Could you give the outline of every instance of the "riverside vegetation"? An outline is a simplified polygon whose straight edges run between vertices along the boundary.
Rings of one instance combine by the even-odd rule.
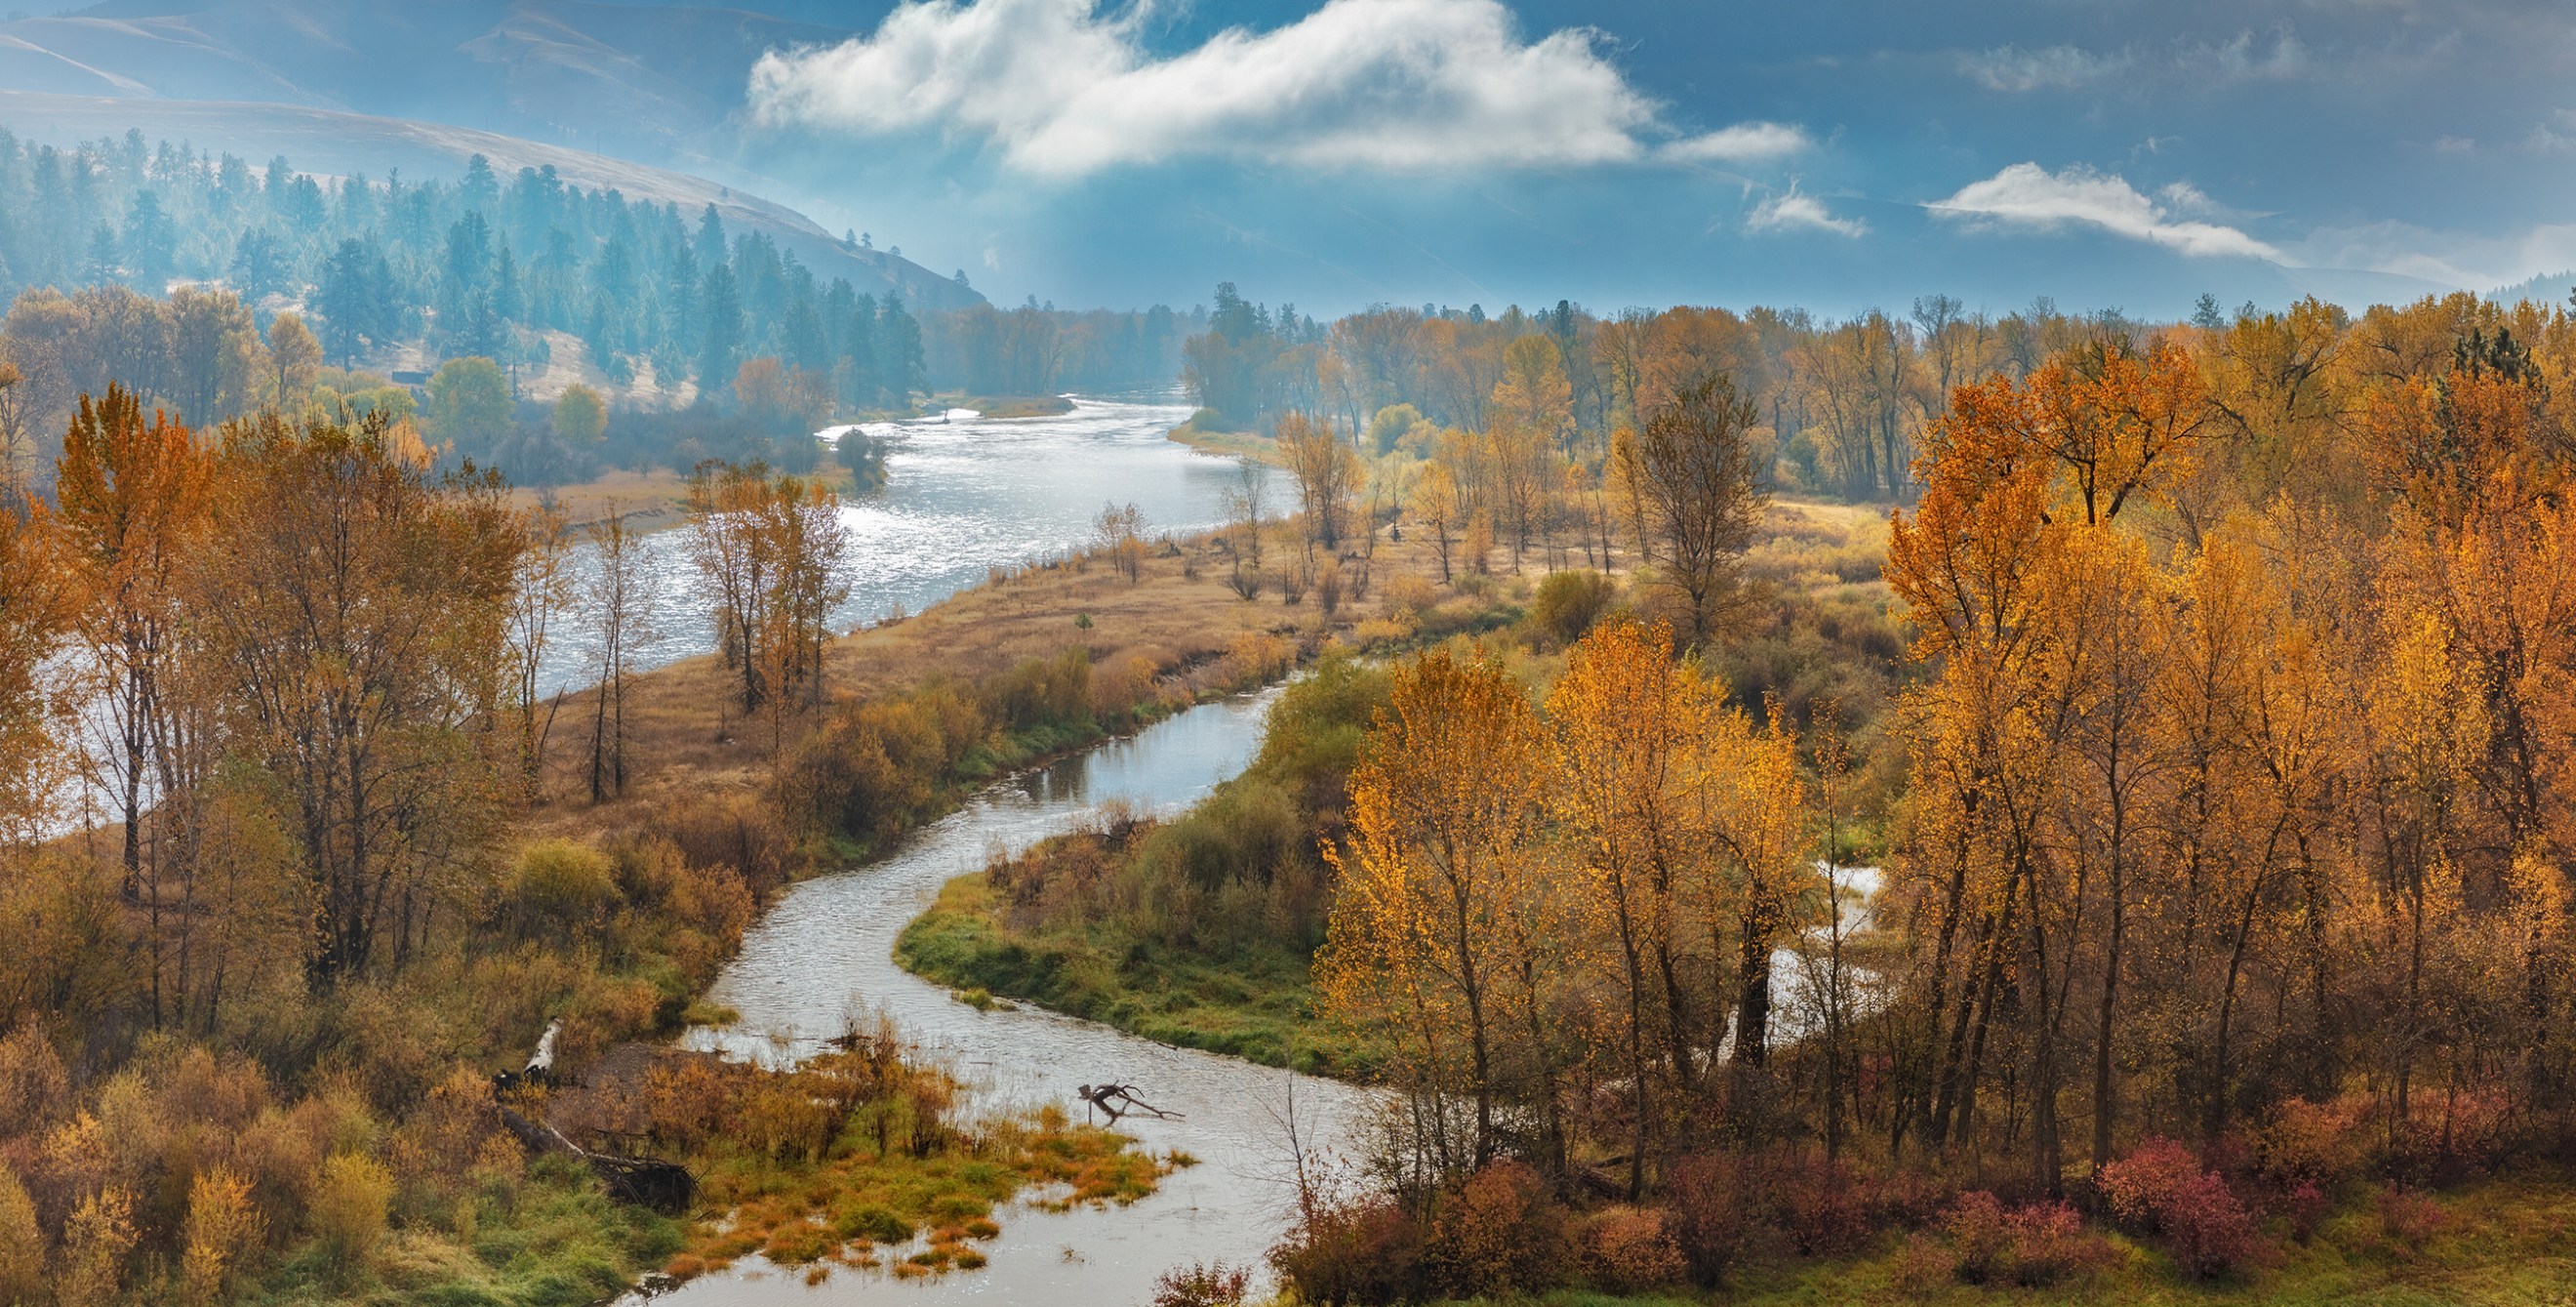
[[[1892,597],[1884,630],[1857,629],[1831,570],[1794,580],[1760,558],[1757,482],[1791,478],[1778,419],[1691,343],[1758,345],[1765,324],[1722,313],[1455,321],[1383,311],[1284,336],[1251,312],[1192,353],[1208,406],[1246,405],[1306,497],[1335,475],[1403,508],[1453,592],[1493,586],[1498,554],[1569,561],[1524,623],[1371,664],[1328,668],[1281,698],[1285,716],[1253,769],[1193,814],[1157,824],[1114,818],[957,886],[905,944],[914,964],[1151,1032],[1371,1081],[1390,1092],[1360,1157],[1306,1156],[1297,1221],[1271,1260],[1290,1294],[1322,1303],[1615,1296],[1743,1301],[2557,1301],[2576,1280],[2561,1234],[2572,1200],[2569,782],[2576,746],[2569,394],[2576,327],[2566,311],[2456,297],[2351,317],[2316,303],[2163,327],[2095,318],[2020,359],[1971,322],[1895,331],[1885,407],[1817,466],[1869,470],[1899,501],[1850,561]],[[1827,629],[1882,695],[1803,694],[1767,644]],[[1485,348],[1499,361],[1480,420],[1422,420],[1441,392]],[[1363,421],[1299,398],[1297,367],[1361,381]],[[1568,413],[1576,364],[1615,379],[1633,356],[1648,384]],[[1246,1288],[1228,1267],[1168,1276],[1166,1302],[1226,1301]],[[1823,866],[1859,858],[1883,867],[1865,913]],[[1327,450],[1384,427],[1386,457],[1366,468]]]
[[[591,528],[608,562],[577,587],[564,570],[572,528],[472,467],[446,467],[403,420],[253,415],[198,433],[115,388],[78,405],[45,499],[1,513],[7,767],[5,929],[15,945],[0,966],[0,1301],[592,1302],[657,1271],[684,1276],[754,1251],[814,1274],[873,1263],[896,1277],[973,1269],[995,1205],[1031,1183],[1067,1185],[1068,1201],[1131,1202],[1173,1164],[1053,1114],[981,1119],[960,1111],[952,1082],[879,1029],[841,1053],[777,1072],[659,1054],[648,1041],[718,1013],[697,999],[781,886],[889,840],[997,775],[1214,694],[1276,678],[1335,622],[1318,604],[1247,603],[1214,576],[1225,551],[1210,541],[1148,542],[1134,514],[1109,514],[1099,549],[1005,570],[956,605],[843,638],[820,627],[838,519],[828,487],[756,468],[705,467],[685,486],[689,536],[726,635],[723,653],[640,673],[603,637],[598,690],[544,699],[529,671],[573,622],[614,628],[635,612],[612,510]],[[687,1163],[702,1180],[696,1207],[667,1216],[613,1201],[586,1168],[526,1152],[501,1126],[506,1105],[607,1152],[645,1151]],[[497,1095],[490,1072],[517,1066],[552,1019],[560,1085]]]

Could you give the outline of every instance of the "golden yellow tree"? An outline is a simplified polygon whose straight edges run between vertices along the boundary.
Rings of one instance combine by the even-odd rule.
[[[1315,972],[1326,1015],[1380,1032],[1398,1048],[1396,1070],[1417,1103],[1417,1148],[1445,1171],[1472,1168],[1496,1155],[1499,1057],[1509,1018],[1502,999],[1510,950],[1505,937],[1534,887],[1530,844],[1539,816],[1546,747],[1536,715],[1508,674],[1484,657],[1461,659],[1439,650],[1405,665],[1392,676],[1390,700],[1351,779],[1348,841],[1325,852],[1341,880]],[[1473,1102],[1472,1122],[1452,1122],[1448,1104],[1461,1095]]]

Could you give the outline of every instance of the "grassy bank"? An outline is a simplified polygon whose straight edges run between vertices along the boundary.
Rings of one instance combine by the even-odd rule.
[[[1248,458],[1267,464],[1280,465],[1282,461],[1276,441],[1257,432],[1232,430],[1219,424],[1210,410],[1201,409],[1185,422],[1168,433],[1166,438],[1204,453],[1231,458]]]
[[[1348,1057],[1313,1020],[1308,956],[1301,950],[1270,948],[1240,952],[1219,963],[1201,955],[1128,939],[1104,927],[1072,935],[1014,930],[1004,919],[987,873],[977,872],[949,881],[931,909],[904,929],[896,944],[896,958],[905,968],[959,992],[964,1002],[988,1002],[992,996],[1023,1001],[1105,1024],[1145,1038],[1315,1073],[1344,1070]]]

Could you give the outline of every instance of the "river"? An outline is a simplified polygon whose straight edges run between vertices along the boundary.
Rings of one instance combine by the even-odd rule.
[[[1137,504],[1152,533],[1200,531],[1223,521],[1223,494],[1239,475],[1233,462],[1200,454],[1165,438],[1168,431],[1191,416],[1190,407],[1168,403],[1076,398],[1071,413],[1038,418],[988,419],[960,409],[938,419],[860,427],[889,446],[885,489],[845,501],[842,516],[851,544],[841,574],[850,596],[828,619],[836,631],[865,625],[899,609],[913,614],[985,579],[989,569],[1088,545],[1099,510],[1108,502]],[[713,651],[715,628],[682,531],[665,529],[642,538],[652,641],[636,654],[635,671]],[[597,682],[597,644],[577,616],[587,604],[576,602],[573,617],[553,630],[539,683],[544,694]],[[577,546],[571,566],[578,585],[595,569],[591,550]]]
[[[1290,1156],[1280,1124],[1292,1083],[1302,1126],[1324,1143],[1349,1138],[1362,1102],[1356,1089],[1235,1059],[1166,1046],[1036,1008],[979,1012],[893,963],[893,939],[949,879],[1075,825],[1114,797],[1163,814],[1185,808],[1249,764],[1275,691],[1201,705],[1136,734],[996,786],[871,865],[792,886],[752,929],[710,996],[741,1014],[730,1027],[690,1029],[682,1044],[757,1059],[806,1053],[843,1028],[845,1013],[883,1007],[928,1055],[942,1060],[971,1086],[973,1107],[993,1110],[1075,1100],[1075,1085],[1120,1080],[1182,1120],[1128,1119],[1122,1126],[1153,1151],[1183,1150],[1200,1161],[1167,1177],[1156,1194],[1129,1207],[1050,1213],[1020,1207],[998,1213],[1004,1233],[985,1248],[990,1265],[923,1281],[897,1282],[883,1272],[838,1270],[820,1287],[752,1258],[653,1300],[657,1307],[769,1307],[779,1304],[984,1302],[1069,1307],[1135,1307],[1162,1271],[1199,1259],[1254,1264],[1283,1229],[1292,1192],[1281,1182]]]

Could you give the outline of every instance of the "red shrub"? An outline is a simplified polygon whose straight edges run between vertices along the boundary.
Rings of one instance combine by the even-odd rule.
[[[1705,1287],[1714,1287],[1742,1257],[1758,1224],[1758,1212],[1743,1160],[1729,1153],[1684,1158],[1671,1168],[1666,1179],[1666,1228],[1683,1256],[1690,1279]]]
[[[1773,1198],[1780,1226],[1801,1255],[1820,1257],[1849,1253],[1865,1243],[1876,1229],[1870,1202],[1848,1167],[1832,1162],[1782,1157],[1773,1182]]]
[[[2214,1172],[2205,1172],[2184,1187],[2160,1216],[2165,1247],[2185,1271],[2200,1278],[2212,1278],[2252,1265],[2265,1250],[2254,1218]]]
[[[2095,1185],[2120,1220],[2154,1233],[2162,1228],[2162,1213],[2174,1204],[2183,1189],[2205,1174],[2198,1159],[2186,1146],[2167,1138],[2154,1138],[2142,1144],[2127,1155],[2103,1166],[2095,1178]]]
[[[1555,1201],[1538,1175],[1522,1163],[1506,1160],[1487,1164],[1441,1201],[1433,1223],[1427,1252],[1445,1287],[1460,1296],[1504,1295],[1553,1287],[1565,1280],[1572,1261],[1566,1210]]]
[[[1972,1284],[1987,1284],[2002,1278],[2009,1258],[2011,1237],[2001,1203],[1991,1192],[1977,1191],[1961,1195],[1943,1219],[1943,1231],[1950,1240],[1954,1274],[1961,1281]]]
[[[2042,1287],[2085,1277],[2107,1264],[2113,1254],[2109,1243],[2098,1234],[2086,1230],[2079,1212],[2062,1200],[2028,1203],[2011,1211],[2003,1220],[2009,1243],[2010,1276],[2015,1283],[2028,1287]]]
[[[1318,1304],[1391,1304],[1417,1300],[1424,1295],[1422,1231],[1417,1223],[1394,1201],[1380,1199],[1322,1208],[1300,1222],[1268,1256],[1274,1268],[1299,1301]]]
[[[1247,1268],[1233,1266],[1221,1260],[1213,1264],[1195,1263],[1186,1268],[1174,1268],[1163,1273],[1155,1282],[1151,1307],[1237,1307],[1244,1302],[1249,1290],[1250,1272]]]
[[[2378,1207],[2383,1233],[2395,1251],[2410,1256],[2420,1251],[2424,1245],[2441,1228],[2444,1214],[2436,1201],[2421,1192],[2391,1185],[2384,1188],[2378,1198]]]
[[[2111,1257],[2111,1247],[2101,1236],[2087,1231],[2079,1213],[2064,1201],[2048,1200],[2029,1203],[2007,1210],[1993,1194],[1981,1191],[1962,1195],[1944,1216],[1942,1226],[1950,1241],[1950,1271],[1962,1282],[1981,1285],[2009,1283],[2038,1288],[2085,1276],[2102,1267]]]
[[[2312,1240],[2330,1206],[2328,1195],[2313,1181],[2302,1180],[2282,1197],[2282,1205],[2291,1222],[2294,1238],[2303,1245]]]

